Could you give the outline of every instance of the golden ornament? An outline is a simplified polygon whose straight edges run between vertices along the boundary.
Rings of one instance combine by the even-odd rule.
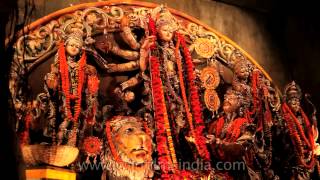
[[[215,90],[210,89],[206,89],[208,90],[205,90],[204,97],[205,104],[207,108],[211,111],[217,111],[219,109],[220,105],[220,100],[218,96],[218,95]]]
[[[196,40],[194,44],[195,46],[195,50],[198,55],[204,58],[209,58],[213,56],[215,51],[214,50],[214,46],[213,41],[212,43],[209,39],[203,38],[200,38],[196,39]]]
[[[219,85],[220,81],[220,77],[218,71],[213,67],[205,67],[201,72],[200,78],[204,87],[207,89],[214,89]]]

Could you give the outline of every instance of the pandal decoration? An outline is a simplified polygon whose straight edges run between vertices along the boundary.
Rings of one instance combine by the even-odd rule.
[[[215,90],[218,86],[220,82],[220,76],[218,72],[215,67],[211,66],[207,66],[209,67],[206,67],[201,70],[200,79],[205,89],[204,96],[204,102],[207,108],[214,113],[219,109],[220,105],[220,100],[216,91]]]
[[[220,101],[218,95],[216,91],[211,89],[206,89],[204,93],[204,101],[206,106],[210,111],[214,112],[218,110],[220,106]]]
[[[204,87],[207,89],[214,89],[218,86],[220,82],[220,78],[219,74],[215,68],[210,66],[202,69],[201,72],[200,78]]]
[[[203,38],[199,38],[195,41],[194,45],[195,43],[195,50],[198,55],[204,58],[209,58],[213,56],[215,52],[214,47],[215,49],[213,42],[212,43],[209,39]]]

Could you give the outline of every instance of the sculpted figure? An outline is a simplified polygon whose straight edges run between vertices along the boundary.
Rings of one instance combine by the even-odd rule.
[[[68,35],[64,42],[60,43],[58,51],[55,57],[55,61],[51,66],[51,70],[45,77],[45,89],[50,101],[51,114],[55,114],[50,120],[47,133],[51,132],[51,136],[53,137],[53,143],[75,145],[80,125],[84,129],[89,125],[93,125],[95,122],[95,114],[97,106],[97,93],[99,85],[96,68],[86,63],[86,53],[82,49],[84,45],[83,38],[83,31],[77,29]],[[56,136],[55,132],[55,125],[59,126],[56,140],[54,137]]]
[[[234,75],[232,83],[233,89],[247,96],[250,96],[251,94],[251,88],[249,85],[250,76],[252,71],[253,67],[249,61],[245,59],[241,60],[239,60],[235,62],[234,69]]]
[[[278,142],[280,147],[276,149],[274,153],[278,160],[274,163],[277,168],[282,178],[291,179],[312,179],[311,174],[314,170],[315,166],[317,163],[317,158],[319,151],[316,143],[318,132],[316,123],[316,119],[314,113],[310,120],[306,113],[301,106],[302,94],[301,88],[295,82],[291,82],[285,87],[283,101],[281,108],[282,112],[282,127],[278,127],[283,131],[278,133],[276,139],[281,142]]]
[[[145,124],[141,118],[130,116],[116,116],[106,123],[106,133],[107,141],[105,145],[106,149],[103,159],[107,169],[103,172],[102,178],[103,180],[110,179],[119,180],[117,179],[139,180],[152,179],[153,175],[152,162],[152,143],[150,131]]]
[[[239,92],[232,89],[228,89],[224,97],[222,108],[224,113],[221,117],[214,121],[209,125],[208,137],[210,146],[215,158],[219,161],[228,162],[234,162],[236,161],[246,163],[242,170],[230,171],[229,175],[233,176],[236,179],[261,179],[267,175],[262,173],[270,173],[268,172],[262,172],[263,170],[259,160],[266,156],[256,148],[255,139],[256,126],[251,122],[250,118],[246,117],[244,112],[249,106],[250,104],[244,96]]]

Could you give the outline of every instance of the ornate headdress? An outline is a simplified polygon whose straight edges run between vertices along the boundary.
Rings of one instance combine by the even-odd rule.
[[[71,40],[74,40],[80,43],[81,45],[82,46],[84,42],[83,40],[83,36],[84,34],[82,30],[77,28],[78,29],[73,29],[72,33],[71,33],[67,35],[65,40],[65,44],[69,44],[67,43]]]
[[[284,100],[287,101],[291,99],[296,98],[300,100],[302,96],[302,92],[300,86],[293,81],[292,82],[286,85],[284,91]]]
[[[152,18],[155,20],[156,24],[156,28],[160,28],[162,26],[166,25],[170,25],[173,29],[175,32],[179,27],[177,19],[170,13],[170,12],[165,6],[161,5],[153,10],[152,14]]]

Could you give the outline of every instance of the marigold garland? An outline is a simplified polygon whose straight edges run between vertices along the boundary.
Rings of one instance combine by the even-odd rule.
[[[177,164],[176,156],[171,134],[171,131],[166,108],[162,83],[160,75],[160,65],[158,59],[154,56],[149,56],[149,60],[151,75],[151,85],[153,101],[154,111],[155,120],[157,129],[156,134],[156,138],[159,164],[162,171],[161,175],[162,179],[169,179],[170,177],[169,172],[178,170],[176,166]],[[154,20],[149,16],[149,31],[152,36],[156,37],[156,29]],[[151,51],[155,49],[155,38],[153,44],[150,48]]]
[[[185,59],[187,71],[188,88],[189,87],[191,107],[192,112],[195,125],[195,129],[194,131],[195,135],[196,143],[199,147],[198,146],[199,155],[205,160],[210,161],[210,154],[207,148],[206,144],[206,140],[203,136],[203,132],[205,128],[204,126],[204,122],[202,118],[202,109],[200,101],[197,87],[195,84],[194,66],[193,64],[191,55],[189,50],[186,44],[184,37],[178,33],[177,34],[177,35],[183,49],[183,54],[186,60]]]
[[[306,138],[302,127],[297,118],[293,113],[286,103],[282,104],[282,108],[284,115],[284,119],[287,124],[289,132],[292,142],[296,149],[297,153],[297,157],[300,163],[305,167],[309,169],[313,169],[315,162],[315,158],[313,154],[314,148],[314,142],[311,130],[309,128],[309,139]],[[303,144],[301,139],[301,135],[303,137],[304,143],[306,143],[308,147],[312,154],[311,160],[310,160],[309,164],[303,159],[304,155],[304,151]],[[310,127],[310,123],[307,117],[301,109],[301,111],[304,122],[305,123],[307,128]]]
[[[198,142],[198,138],[195,132],[193,121],[188,102],[186,92],[186,88],[185,88],[183,75],[182,64],[179,52],[180,41],[181,41],[180,37],[179,36],[177,43],[176,42],[175,54],[178,70],[179,79],[181,91],[181,93],[185,110],[189,124],[191,134],[195,139],[195,145],[198,152],[201,152],[201,148],[199,146]]]
[[[62,41],[59,46],[58,54],[59,58],[60,70],[62,85],[62,90],[65,97],[65,106],[67,118],[68,120],[77,121],[80,115],[81,109],[81,104],[82,96],[81,96],[83,84],[84,84],[84,70],[86,63],[86,55],[84,50],[81,57],[81,58],[78,63],[79,63],[78,72],[78,82],[77,93],[76,95],[72,94],[70,94],[70,86],[69,73],[66,55],[64,44]],[[70,99],[76,99],[76,102],[74,106],[74,116],[71,111]]]
[[[161,167],[166,174],[170,167],[175,167],[177,164],[176,156],[171,134],[170,126],[167,112],[164,97],[164,93],[162,87],[162,83],[160,77],[160,72],[159,68],[160,64],[155,56],[150,57],[150,62],[152,82],[152,90],[153,100],[155,111],[155,119],[157,126],[157,149],[159,153],[159,162],[165,167]],[[168,148],[169,145],[169,150]]]
[[[99,88],[99,80],[97,76],[93,75],[91,76],[89,76],[88,79],[88,90],[89,94],[93,94],[92,95],[97,93]]]

